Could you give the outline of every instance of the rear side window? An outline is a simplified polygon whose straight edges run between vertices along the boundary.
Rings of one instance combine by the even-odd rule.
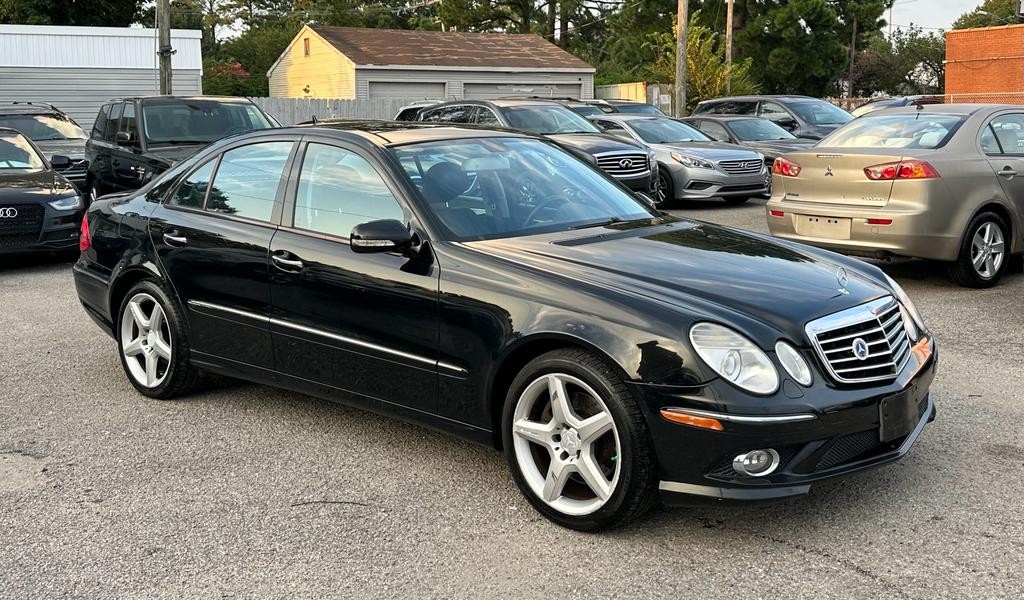
[[[129,134],[132,141],[137,141],[137,128],[136,123],[135,108],[133,103],[126,103],[124,106],[118,131]]]
[[[307,147],[301,170],[295,206],[294,227],[346,239],[356,225],[372,221],[390,219],[405,221],[404,212],[380,175],[367,160],[351,151],[331,145],[312,143]]]
[[[92,138],[103,139],[105,130],[111,109],[111,104],[105,104],[100,109],[94,122],[92,130],[90,134]]]
[[[103,139],[107,141],[114,142],[116,138],[116,134],[119,122],[123,109],[124,103],[117,103],[112,105],[111,109],[105,124],[104,129]]]
[[[178,188],[170,199],[168,204],[190,208],[203,209],[207,189],[217,161],[214,159],[209,161],[189,175],[186,179]]]
[[[223,154],[209,190],[205,208],[209,211],[261,221],[270,221],[285,165],[292,148],[293,142],[265,142],[232,149]]]
[[[995,117],[986,129],[989,133],[983,132],[982,141],[983,149],[986,154],[1024,154],[1024,114],[1006,114]]]
[[[959,115],[913,114],[876,115],[872,113],[851,122],[819,142],[818,147],[896,148],[921,149],[935,149],[945,145],[964,121],[964,117]]]

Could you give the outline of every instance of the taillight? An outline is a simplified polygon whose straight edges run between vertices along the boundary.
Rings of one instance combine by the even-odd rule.
[[[893,221],[892,219],[869,218],[865,221],[869,225],[883,226],[887,226],[892,225]]]
[[[83,252],[90,248],[91,244],[90,232],[88,222],[87,216],[83,216],[80,233],[79,246],[80,252]]]
[[[770,210],[769,212],[771,216],[776,217],[783,217],[784,215],[784,211],[774,210]]]
[[[939,178],[939,174],[928,162],[917,160],[908,160],[897,162],[885,163],[864,168],[865,175],[871,180],[917,179]]]
[[[798,176],[802,168],[797,164],[784,158],[779,157],[775,159],[772,169],[772,173],[790,177],[794,177]]]

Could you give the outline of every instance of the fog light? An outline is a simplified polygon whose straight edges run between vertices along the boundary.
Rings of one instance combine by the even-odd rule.
[[[768,475],[776,470],[779,463],[779,454],[773,449],[758,449],[737,456],[733,461],[733,466],[734,470],[743,475],[754,477],[760,477]]]

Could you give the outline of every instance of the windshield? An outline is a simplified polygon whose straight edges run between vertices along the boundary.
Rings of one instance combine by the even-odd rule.
[[[180,100],[162,100],[144,103],[142,107],[144,134],[150,144],[173,143],[209,143],[230,135],[274,127],[254,104],[182,99]]]
[[[41,115],[22,114],[18,115],[0,115],[0,128],[9,128],[19,131],[34,141],[44,141],[74,139],[84,139],[88,137],[80,127],[70,118],[60,114],[48,115]]]
[[[646,205],[588,165],[564,151],[540,140],[516,138],[478,138],[424,143],[401,146],[392,150],[438,220],[446,227],[452,242],[511,237],[566,230],[617,222],[659,219]]]
[[[747,141],[757,141],[790,139],[795,139],[795,137],[784,129],[772,122],[765,119],[743,119],[730,121],[729,124],[734,133],[740,140]]]
[[[624,104],[618,104],[614,107],[621,113],[632,114],[641,114],[657,116],[665,116],[665,113],[653,105],[642,103],[626,103]]]
[[[849,113],[832,104],[822,100],[810,100],[804,101],[792,102],[786,105],[805,122],[812,125],[823,125],[844,124],[852,120],[853,116]]]
[[[944,146],[963,122],[965,117],[957,115],[885,114],[871,113],[839,129],[821,141],[817,146],[824,147],[895,148],[915,148],[932,149]]]
[[[590,133],[598,133],[598,129],[584,118],[565,107],[558,105],[531,105],[523,106],[507,107],[503,109],[511,127],[539,134]]]
[[[0,131],[0,171],[11,170],[37,170],[44,168],[44,162],[26,138],[18,133]]]
[[[646,143],[661,143],[696,142],[710,141],[710,138],[698,130],[686,124],[667,118],[658,119],[643,119],[631,120],[627,123]]]

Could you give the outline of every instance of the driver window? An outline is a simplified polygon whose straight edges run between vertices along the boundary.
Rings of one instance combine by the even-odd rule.
[[[485,107],[479,107],[474,121],[478,124],[492,126],[500,126],[501,124],[494,112]]]
[[[716,122],[704,120],[700,122],[698,128],[714,140],[727,142],[731,139],[724,127]]]
[[[630,136],[623,126],[613,121],[601,120],[599,121],[595,121],[598,125],[604,129],[606,133],[622,136]]]
[[[356,225],[377,220],[393,219],[405,222],[406,218],[401,206],[376,170],[367,160],[351,151],[339,147],[311,142],[306,149],[299,178],[294,217],[294,227],[301,229],[347,239]]]
[[[761,102],[758,111],[757,116],[777,123],[785,121],[792,121],[793,117],[783,107],[776,103],[772,102]]]
[[[989,127],[996,140],[989,140],[986,145],[985,133],[983,131],[982,142],[984,151],[988,154],[1024,155],[1024,114],[1006,114],[995,117],[990,123]],[[997,147],[995,141],[998,145],[998,149],[992,150]]]

